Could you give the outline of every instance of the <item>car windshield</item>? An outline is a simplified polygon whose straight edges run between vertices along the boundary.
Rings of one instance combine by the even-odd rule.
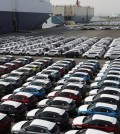
[[[65,106],[69,104],[67,102],[60,100],[62,101],[58,100],[60,101],[56,100],[54,101],[53,101],[49,104],[52,105],[58,105]]]
[[[17,74],[10,73],[9,76],[14,77],[19,77],[21,75]]]
[[[12,96],[12,99],[16,100],[20,100],[20,101],[28,99],[27,98],[27,97],[20,95],[16,95]]]
[[[94,109],[96,107],[95,104],[91,104],[88,106],[88,110]]]
[[[25,92],[35,92],[37,90],[33,88],[24,88],[20,91]]]
[[[30,85],[43,86],[41,87],[45,86],[45,83],[41,82],[32,82]]]
[[[19,72],[28,72],[28,70],[26,69],[18,69]]]
[[[71,86],[73,85],[69,86],[62,87],[65,89],[71,89],[79,91],[81,89],[79,87],[75,86]]]
[[[8,105],[2,104],[4,105],[0,105],[0,110],[3,111],[13,111],[14,110],[14,106],[10,105]]]
[[[86,124],[90,122],[91,120],[92,122],[92,115],[90,116],[86,116],[83,121],[84,124]]]
[[[47,111],[41,113],[41,117],[47,117],[58,118],[59,114],[53,112]]]
[[[35,79],[49,79],[47,77],[41,76],[36,76]]]
[[[66,82],[76,82],[77,83],[81,81],[78,80],[70,79]]]

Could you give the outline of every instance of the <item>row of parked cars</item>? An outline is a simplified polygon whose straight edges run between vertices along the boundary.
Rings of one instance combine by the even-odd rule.
[[[119,45],[120,39],[118,38],[114,39],[114,40],[110,37],[101,38],[101,39],[97,37],[90,38],[86,37],[82,37],[78,38],[74,37],[70,37],[66,38],[62,36],[56,37],[58,36],[54,36],[44,37],[40,36],[36,37],[32,36],[24,37],[26,36],[21,36],[19,37],[10,37],[12,38],[4,37],[1,41],[0,55],[1,54],[7,54],[26,55],[32,55],[37,56],[41,55],[54,57],[58,57],[77,58],[81,57],[85,58],[89,58],[102,59],[100,58],[108,59],[112,59],[119,58]],[[0,64],[3,64],[6,59],[2,58],[2,60],[0,57]]]
[[[90,58],[101,59],[104,55],[104,59],[114,59],[119,57],[119,43],[120,39],[118,38],[113,40],[113,39],[109,37],[101,38],[101,39],[97,37],[90,38],[86,37],[82,37],[78,38],[74,37],[70,37],[66,38],[62,36],[56,37],[58,36],[54,36],[44,37],[40,36],[36,37],[32,36],[24,37],[26,36],[22,36],[18,37],[5,37],[2,39],[1,37],[1,43],[0,54],[7,54],[26,55],[32,55],[36,56],[43,55],[47,57],[49,56],[54,57],[58,57],[77,58],[81,57],[86,58]],[[6,62],[7,60],[8,59],[0,58],[0,64],[2,64]]]
[[[64,73],[64,75],[62,71],[61,76],[64,76],[64,78],[59,80],[58,78],[56,81],[58,86],[54,87],[53,91],[49,91],[47,95],[46,93],[46,98],[41,100],[37,103],[37,108],[30,110],[26,115],[26,121],[21,121],[15,124],[11,129],[12,133],[18,133],[16,132],[22,133],[26,133],[27,129],[30,132],[38,133],[39,132],[43,133],[44,132],[49,133],[47,132],[54,134],[60,133],[60,129],[63,130],[65,126],[71,125],[70,122],[70,117],[76,115],[77,105],[79,106],[81,103],[81,99],[83,99],[85,95],[87,84],[88,83],[89,84],[91,79],[92,79],[96,72],[99,70],[100,66],[98,61],[90,60],[84,63],[80,63],[76,66],[75,60],[71,59],[64,59],[64,60],[54,63],[46,69],[41,72],[36,74],[34,78],[36,77],[36,80],[31,77],[26,80],[28,82],[29,80],[29,86],[30,84],[36,81],[40,81],[39,77],[37,76],[41,76],[42,72],[46,71],[50,71],[53,68],[58,66],[61,67],[66,64],[67,65]],[[49,77],[49,78],[53,81],[55,80]],[[19,125],[19,129],[17,129],[18,124]],[[27,123],[28,125],[24,125]],[[42,123],[42,127],[41,129],[41,125]],[[61,72],[60,69],[59,72]],[[53,73],[52,76],[54,76]]]
[[[84,100],[84,104],[79,107],[78,106],[77,114],[78,112],[78,117],[74,118],[72,122],[72,127],[76,129],[93,128],[104,131],[106,132],[100,132],[96,130],[95,129],[95,133],[108,134],[108,133],[115,134],[119,134],[120,132],[120,111],[119,107],[120,97],[120,89],[119,91],[120,86],[119,69],[120,60],[118,59],[116,59],[112,61],[107,61],[103,66],[95,79],[95,83],[94,81],[90,86],[90,89],[88,93],[89,97],[88,95]],[[78,131],[77,129],[76,132],[72,130],[73,131],[69,131],[72,133],[72,132],[76,134]],[[88,131],[91,132],[91,130]]]
[[[21,87],[17,85],[8,93],[4,93],[1,97],[0,112],[1,122],[5,125],[1,127],[1,132],[2,134],[6,132],[2,132],[5,127],[5,130],[10,129],[11,122],[17,123],[12,126],[11,131],[13,134],[17,133],[21,134],[26,133],[46,133],[57,134],[64,130],[64,126],[71,126],[70,117],[76,116],[77,107],[80,106],[87,90],[87,86],[88,86],[95,75],[100,68],[99,62],[95,60],[89,60],[86,62],[81,62],[77,66],[75,60],[71,59],[66,59],[53,63],[52,58],[44,57],[40,59],[33,61],[32,58],[27,56],[27,58],[32,60],[30,62],[25,64],[17,69],[8,74],[1,76],[1,81],[0,85],[2,86],[4,84],[9,83],[9,85],[13,85],[13,81],[5,81],[5,79],[11,79],[9,75],[13,73],[17,73],[22,72],[26,77],[23,82]],[[84,132],[93,132],[98,130],[84,130]],[[40,71],[39,64],[41,68],[41,66],[42,62],[44,66]],[[32,70],[28,73],[26,69],[30,68]],[[12,76],[12,79],[16,77],[19,77],[15,75],[16,76]],[[38,64],[35,66],[33,66],[33,63]],[[6,87],[5,91],[8,89]],[[26,57],[21,58],[25,59]]]
[[[120,58],[119,46],[120,38],[116,38],[118,39],[114,39],[112,43],[110,45],[108,50],[104,56],[104,59],[111,60],[109,59],[113,59]]]

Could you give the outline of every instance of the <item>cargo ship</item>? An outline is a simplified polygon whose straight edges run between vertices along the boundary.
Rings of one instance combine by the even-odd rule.
[[[42,27],[42,24],[51,16],[52,12],[52,6],[49,0],[0,0],[0,33],[8,33],[18,31],[24,31],[33,29],[38,27]]]
[[[75,5],[61,5],[53,6],[53,15],[51,19],[52,21],[52,23],[57,24],[66,24],[71,21],[75,22],[76,24],[79,23],[88,23],[94,15],[94,8],[89,6],[85,7],[81,6],[79,0],[77,0]]]

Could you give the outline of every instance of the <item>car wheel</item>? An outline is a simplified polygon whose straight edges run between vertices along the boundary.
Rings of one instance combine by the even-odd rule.
[[[39,56],[38,52],[36,55]]]
[[[48,56],[48,54],[45,54],[45,56]]]
[[[87,59],[87,56],[84,56],[85,59]]]
[[[106,60],[110,60],[110,58],[108,57],[106,57]]]
[[[98,55],[97,57],[96,55],[95,59],[99,59]]]
[[[55,53],[55,57],[58,57],[57,53],[56,55]]]

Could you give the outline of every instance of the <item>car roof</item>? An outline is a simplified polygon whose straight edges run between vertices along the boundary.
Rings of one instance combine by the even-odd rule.
[[[57,113],[62,116],[65,112],[65,110],[63,109],[58,108],[54,107],[46,107],[43,111],[43,112],[48,111]]]
[[[99,130],[95,129],[87,129],[85,133],[86,134],[98,134],[96,133],[101,134],[112,134],[110,133]]]
[[[25,92],[19,92],[14,95],[20,95],[25,96],[29,98],[32,96],[33,96],[33,94]]]
[[[25,88],[34,88],[38,90],[41,90],[41,88],[42,87],[33,85],[29,85]]]
[[[96,103],[96,107],[100,107],[99,106],[103,107],[107,107],[112,109],[115,110],[117,109],[117,105],[113,105],[108,103],[97,102],[99,103]]]
[[[102,120],[110,122],[113,124],[116,124],[117,120],[116,118],[108,116],[96,114],[92,116],[92,120]]]
[[[69,80],[74,79],[72,80],[77,80],[81,81],[85,79],[81,77],[75,77],[71,76],[69,79]]]
[[[104,83],[114,83],[119,84],[120,82],[112,80],[104,80]]]
[[[56,100],[65,101],[69,103],[70,103],[74,100],[64,97],[56,97],[52,100],[55,101]]]
[[[10,105],[15,107],[15,108],[19,107],[22,103],[14,101],[9,100],[4,102],[0,105]]]
[[[77,71],[73,74],[81,74],[88,75],[88,73],[84,72],[77,72]]]
[[[67,89],[63,89],[62,92],[62,93],[65,92],[72,93],[76,95],[80,92],[79,91]]]
[[[106,94],[102,94],[101,93],[100,98],[105,97],[113,98],[117,100],[119,100],[120,98],[120,97],[116,95]]]
[[[70,83],[66,86],[76,86],[80,88],[84,87],[83,86],[82,84]]]
[[[104,90],[109,90],[116,91],[120,92],[120,89],[119,88],[109,87],[105,87]]]
[[[48,121],[40,119],[34,119],[30,124],[30,126],[39,125],[37,126],[42,126],[48,128],[48,130],[50,130],[54,127],[56,123],[55,123]]]
[[[46,84],[50,82],[51,81],[45,80],[37,79],[32,82],[42,82]]]
[[[12,76],[8,77],[10,76],[6,77],[5,79],[9,79],[18,80],[20,78],[18,77],[10,77]]]
[[[7,82],[0,81],[0,85],[5,85],[6,86],[10,84],[11,83]]]

